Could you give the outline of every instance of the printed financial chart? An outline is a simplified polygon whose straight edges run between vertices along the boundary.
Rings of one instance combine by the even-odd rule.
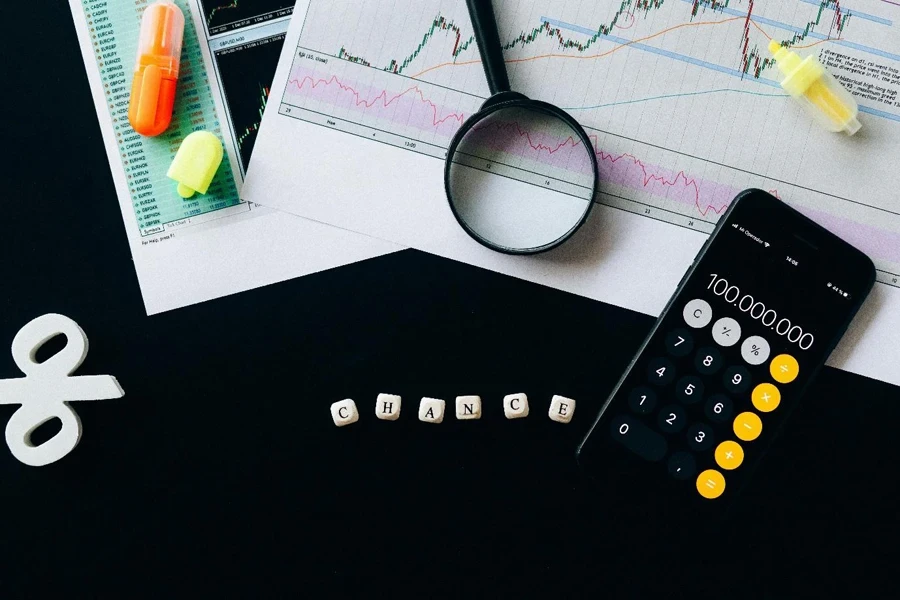
[[[294,3],[287,0],[196,0],[206,22],[206,32],[220,93],[223,100],[225,115],[232,133],[232,150],[239,159],[240,177],[245,176],[266,105]]]
[[[900,134],[900,5],[881,0],[494,0],[513,89],[564,108],[586,126],[602,176],[600,203],[674,225],[709,232],[738,191],[751,187],[768,190],[867,252],[876,261],[881,282],[900,286],[900,201],[883,191],[900,186],[894,146]],[[488,93],[464,0],[311,0],[279,110],[280,114],[443,160],[449,141],[466,117],[476,112]],[[803,53],[815,53],[858,96],[864,131],[849,140],[819,130],[781,90],[777,70],[766,48],[772,38]],[[567,140],[536,144],[521,131],[522,156]]]
[[[291,0],[201,0],[203,12],[210,35],[215,35],[253,25],[257,25],[275,19],[288,16],[292,13],[295,2]]]
[[[221,135],[222,130],[210,91],[196,31],[191,20],[186,18],[183,50],[173,121],[168,131],[158,137],[146,138],[135,133],[128,121],[128,111],[135,59],[138,49],[141,18],[149,1],[143,0],[134,3],[85,1],[81,2],[92,34],[97,64],[103,83],[109,112],[140,235],[163,240],[171,235],[171,230],[192,226],[248,211],[247,203],[241,203],[235,181],[229,169],[223,164],[207,193],[184,200],[176,193],[176,184],[167,177],[167,172],[184,138],[193,131],[201,129]],[[189,18],[187,0],[177,0],[178,5]]]

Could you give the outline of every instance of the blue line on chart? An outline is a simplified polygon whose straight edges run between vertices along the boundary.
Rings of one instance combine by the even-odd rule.
[[[778,82],[763,77],[755,78],[751,77],[739,70],[719,65],[645,44],[612,35],[605,35],[604,39],[623,45],[663,56],[737,77],[743,79],[749,79],[771,87],[781,88]],[[592,36],[596,34],[597,31],[549,18],[541,17],[541,21],[546,22],[553,26]]]
[[[589,106],[577,107],[562,107],[562,109],[567,111],[596,109],[614,106],[633,104],[656,100],[704,95],[728,92],[764,97],[781,98],[788,97],[788,94],[772,94],[727,88],[720,89],[692,92],[670,94],[630,100]]]
[[[741,71],[665,50],[641,43],[635,43],[623,38],[608,35],[603,37],[613,42],[653,53],[734,76],[742,79],[756,81],[775,88],[782,89],[779,83],[765,78],[750,78]],[[541,17],[541,21],[546,22],[553,26],[592,36],[596,33],[596,31],[557,20]],[[895,121],[900,121],[900,115],[896,115],[865,106],[860,106],[859,111]]]
[[[893,22],[887,19],[866,13],[860,12],[851,8],[845,10],[854,18],[859,18],[885,25],[892,26]],[[800,0],[801,2],[819,7],[821,4],[821,0]]]
[[[891,120],[900,122],[900,115],[892,114],[881,110],[860,105],[859,107],[859,111],[865,113],[870,114],[881,117]]]
[[[852,48],[896,61],[900,61],[900,55],[895,54],[871,47],[839,39],[826,36],[810,30],[808,37],[820,40],[829,40],[835,44]],[[755,14],[750,18],[755,22],[764,24],[795,33],[804,33],[804,28],[776,21]],[[723,7],[719,7],[714,10],[733,16],[746,17],[748,13],[733,9]],[[693,0],[681,0],[687,3],[693,3]],[[858,14],[851,10],[849,11],[854,17]],[[821,2],[815,1],[817,5]]]

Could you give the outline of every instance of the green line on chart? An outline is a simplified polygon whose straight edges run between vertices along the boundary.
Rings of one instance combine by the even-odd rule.
[[[784,97],[788,97],[788,94],[774,94],[727,88],[721,89],[693,92],[663,95],[611,103],[579,107],[561,107],[567,111],[596,109],[614,106],[631,104],[663,99],[704,95],[726,92],[731,92],[756,96],[779,98]]]

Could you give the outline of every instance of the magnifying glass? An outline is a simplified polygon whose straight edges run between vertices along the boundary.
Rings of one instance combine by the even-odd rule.
[[[571,237],[588,218],[599,186],[599,171],[592,141],[579,123],[564,111],[548,103],[530,99],[511,90],[491,0],[466,0],[491,95],[478,112],[467,119],[450,143],[445,166],[445,187],[451,210],[463,229],[478,242],[493,250],[508,254],[536,254],[556,247]]]

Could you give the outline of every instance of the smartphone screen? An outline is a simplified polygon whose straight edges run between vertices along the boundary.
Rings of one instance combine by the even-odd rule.
[[[727,504],[748,481],[752,471],[800,398],[810,380],[824,363],[875,282],[875,268],[868,257],[773,196],[758,190],[748,190],[736,198],[697,258],[643,346],[603,409],[578,451],[579,463],[592,475],[613,489],[659,497],[661,503],[691,507]]]

